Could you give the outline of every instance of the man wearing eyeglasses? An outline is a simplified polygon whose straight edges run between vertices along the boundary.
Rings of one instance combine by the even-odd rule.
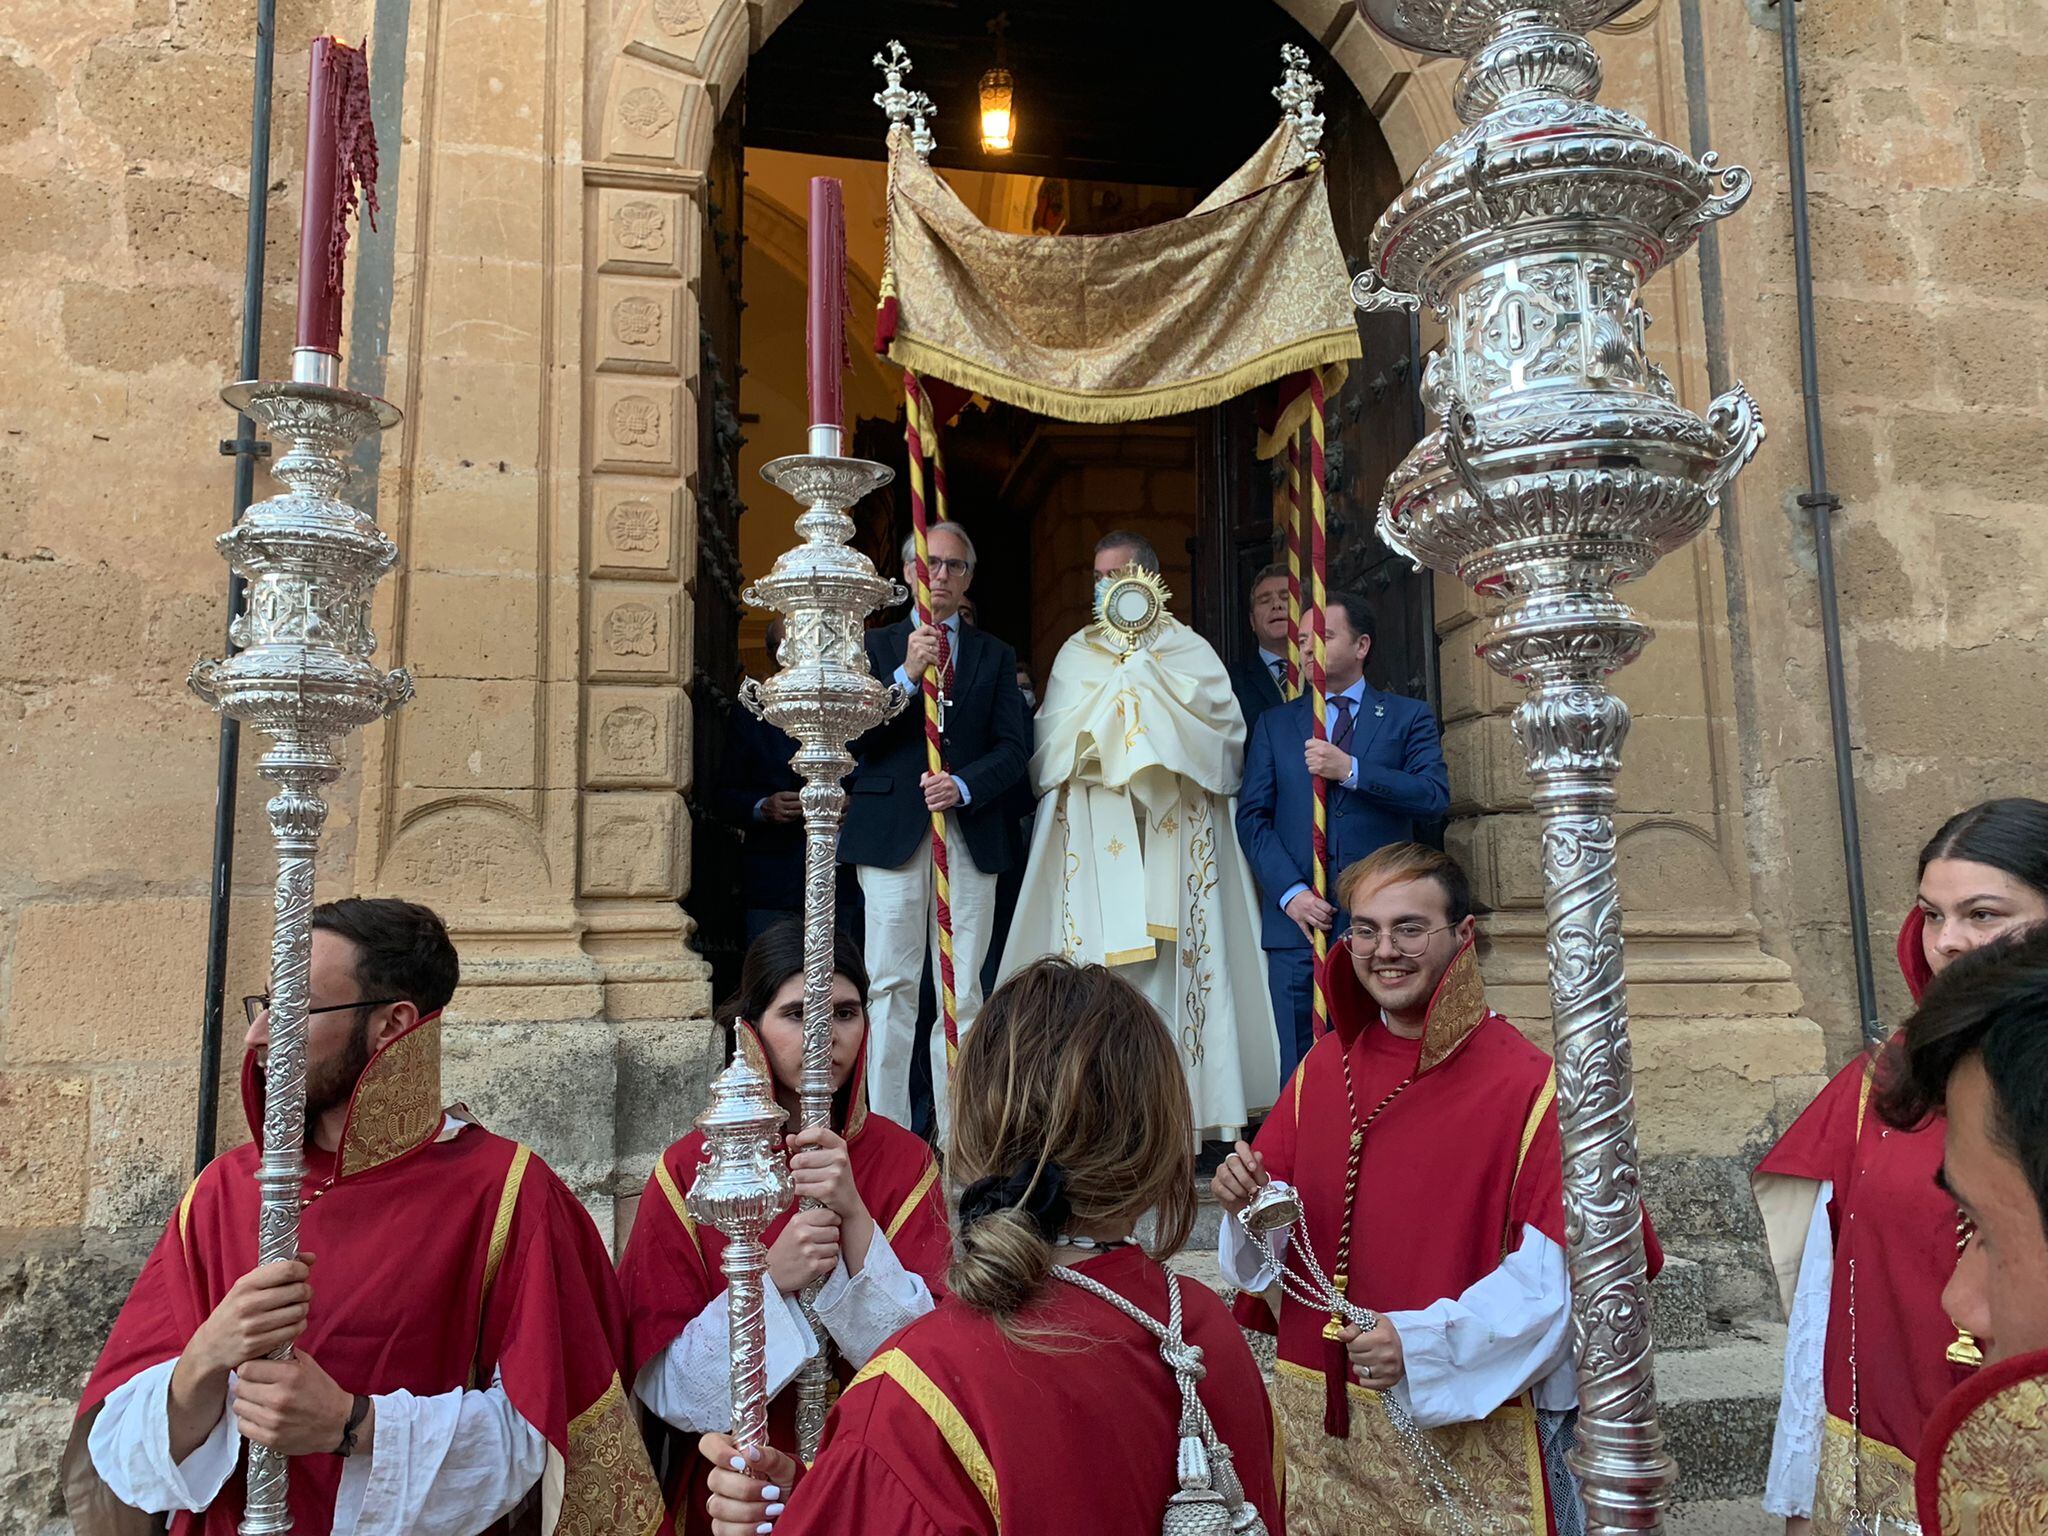
[[[1425,703],[1373,689],[1363,673],[1373,645],[1374,623],[1366,604],[1353,593],[1333,590],[1325,599],[1325,740],[1313,738],[1312,697],[1306,692],[1259,715],[1250,733],[1235,823],[1261,893],[1261,936],[1285,1082],[1311,1043],[1313,934],[1342,932],[1343,914],[1314,889],[1312,838],[1315,779],[1327,779],[1326,824],[1329,878],[1381,846],[1413,840],[1418,824],[1442,816],[1449,803],[1449,786],[1436,721]]]
[[[898,623],[868,631],[865,645],[873,674],[914,693],[908,708],[857,740],[839,851],[840,862],[856,866],[865,908],[865,953],[871,977],[867,1083],[873,1110],[908,1127],[916,1124],[911,1097],[912,1056],[916,1046],[920,986],[927,952],[938,977],[938,929],[930,836],[933,811],[945,815],[957,1028],[963,1037],[980,1011],[983,962],[993,933],[997,879],[1014,861],[1009,792],[1024,776],[1030,755],[1030,726],[1016,682],[1017,662],[1013,648],[964,621],[961,611],[976,569],[973,542],[957,522],[932,527],[927,542],[933,625],[917,625],[914,611]],[[936,675],[941,699],[942,773],[928,771],[924,705],[915,695],[928,671]],[[943,1031],[934,1027],[929,1044],[937,1125],[944,1127],[946,1080]],[[906,585],[915,579],[915,538],[902,546]]]
[[[268,995],[251,996],[242,1088],[254,1141],[217,1158],[188,1190],[132,1290],[87,1386],[65,1473],[74,1524],[83,1536],[133,1529],[134,1511],[168,1516],[171,1532],[230,1536],[244,1509],[244,1441],[286,1454],[293,1529],[345,1536],[472,1536],[534,1504],[559,1510],[561,1529],[654,1533],[664,1522],[662,1499],[620,1386],[624,1318],[610,1261],[591,1219],[542,1160],[442,1103],[440,1018],[458,980],[458,958],[436,914],[403,900],[351,899],[315,907],[307,1011],[305,1162],[299,1257],[257,1265],[257,1172],[267,1080],[277,1071]]]
[[[1465,871],[1444,852],[1406,842],[1383,848],[1345,870],[1337,886],[1350,926],[1324,963],[1333,1027],[1311,1050],[1251,1147],[1240,1143],[1211,1182],[1218,1205],[1233,1218],[1272,1180],[1295,1187],[1309,1250],[1289,1261],[1290,1229],[1272,1235],[1274,1254],[1298,1277],[1312,1258],[1352,1305],[1375,1314],[1369,1327],[1291,1298],[1277,1301],[1277,1316],[1260,1294],[1281,1280],[1233,1219],[1223,1222],[1219,1247],[1224,1280],[1240,1287],[1239,1320],[1279,1335],[1274,1400],[1288,1446],[1290,1530],[1447,1529],[1407,1443],[1379,1399],[1391,1398],[1454,1476],[1440,1478],[1470,1527],[1573,1536],[1585,1523],[1566,1461],[1576,1396],[1571,1359],[1559,1134],[1550,1059],[1487,1004],[1475,956],[1473,904]]]

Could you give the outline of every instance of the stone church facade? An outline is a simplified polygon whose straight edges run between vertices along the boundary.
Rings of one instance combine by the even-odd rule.
[[[692,651],[701,603],[735,601],[739,561],[699,515],[698,437],[708,429],[699,302],[717,223],[716,127],[755,50],[799,8],[789,0],[281,0],[265,357],[287,356],[305,41],[320,31],[370,38],[387,172],[382,229],[356,252],[348,378],[407,412],[364,469],[404,563],[378,596],[382,658],[415,670],[419,701],[357,741],[322,847],[322,893],[405,893],[448,916],[466,972],[447,1035],[452,1092],[545,1155],[610,1225],[696,1109],[712,1052],[709,969],[692,950],[689,883]],[[223,568],[210,543],[228,514],[230,416],[217,402],[238,336],[252,0],[14,0],[0,26],[0,1030],[0,1526],[59,1530],[52,1470],[78,1384],[129,1275],[190,1174],[216,722],[182,687],[190,662],[221,649]],[[1639,1112],[1653,1207],[1706,1312],[1746,1320],[1770,1309],[1744,1170],[1854,1043],[1856,1022],[1804,464],[1776,12],[1757,0],[1651,0],[1598,40],[1609,69],[1604,99],[1757,173],[1751,206],[1646,291],[1661,362],[1693,410],[1738,377],[1761,402],[1771,436],[1712,533],[1667,560],[1633,597],[1659,637],[1618,682],[1634,713],[1620,815]],[[1803,25],[1820,354],[1864,840],[1886,1016],[1904,1012],[1886,938],[1910,901],[1913,851],[1950,811],[1992,793],[2042,793],[2048,614],[2048,12],[2031,0],[1831,0]],[[1472,656],[1476,601],[1447,581],[1435,593],[1455,849],[1494,908],[1488,969],[1496,1003],[1542,1038],[1546,1008],[1536,826],[1505,717],[1514,693]],[[1453,129],[1450,64],[1401,54],[1335,0],[1283,0],[1372,110],[1403,175]],[[244,768],[229,993],[262,990],[269,923],[261,783]],[[222,1120],[239,1137],[233,1003]]]

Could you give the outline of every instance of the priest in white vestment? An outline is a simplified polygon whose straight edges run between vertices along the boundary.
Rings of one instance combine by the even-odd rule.
[[[1278,1097],[1278,1044],[1264,972],[1254,882],[1235,835],[1232,801],[1242,773],[1246,732],[1227,671],[1210,644],[1166,612],[1157,554],[1141,536],[1116,532],[1096,548],[1097,620],[1065,642],[1055,662],[1037,718],[1031,781],[1040,800],[1026,872],[1002,967],[1005,977],[1046,954],[1112,967],[1155,1003],[1179,1044],[1199,1135],[1229,1141]]]

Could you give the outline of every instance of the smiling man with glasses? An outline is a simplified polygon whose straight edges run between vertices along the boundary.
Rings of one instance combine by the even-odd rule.
[[[257,1164],[272,1053],[270,995],[249,996],[243,1095],[255,1138],[213,1162],[187,1192],[131,1293],[88,1385],[66,1466],[73,1524],[85,1536],[132,1529],[134,1511],[169,1516],[172,1535],[230,1536],[241,1517],[244,1439],[290,1456],[288,1493],[295,1530],[346,1536],[474,1536],[550,1492],[565,1529],[651,1533],[662,1520],[661,1497],[622,1393],[623,1317],[612,1268],[592,1220],[541,1160],[442,1101],[440,1018],[458,983],[458,957],[439,918],[427,908],[395,899],[351,899],[315,907],[308,987],[306,1161],[299,1258],[257,1266]]]
[[[1337,884],[1351,927],[1324,964],[1333,1028],[1313,1046],[1252,1147],[1240,1143],[1211,1183],[1218,1205],[1234,1217],[1261,1187],[1277,1178],[1296,1186],[1314,1258],[1352,1302],[1379,1314],[1369,1331],[1285,1299],[1276,1318],[1259,1295],[1278,1279],[1231,1220],[1220,1229],[1223,1279],[1240,1288],[1240,1321],[1279,1334],[1274,1399],[1289,1451],[1289,1516],[1294,1530],[1430,1529],[1441,1521],[1377,1396],[1394,1397],[1458,1475],[1446,1481],[1470,1523],[1515,1532],[1583,1532],[1585,1519],[1565,1456],[1577,1397],[1571,1358],[1559,1134],[1550,1059],[1486,1003],[1474,947],[1476,920],[1467,874],[1444,852],[1399,842],[1350,865]],[[1541,1469],[1541,1478],[1495,1476],[1505,1466]],[[1653,1274],[1661,1261],[1647,1228]]]

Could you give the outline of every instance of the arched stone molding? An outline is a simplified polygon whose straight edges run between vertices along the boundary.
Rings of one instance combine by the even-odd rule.
[[[1643,1093],[1680,1097],[1688,1028],[1713,1017],[1724,1040],[1741,1039],[1753,1065],[1745,1097],[1719,1120],[1751,1122],[1775,1075],[1812,1071],[1819,1062],[1818,1034],[1797,1018],[1802,1004],[1786,966],[1762,952],[1751,902],[1734,737],[1732,665],[1719,549],[1708,537],[1666,562],[1631,595],[1661,633],[1647,658],[1618,679],[1638,715],[1623,785],[1622,821],[1642,903],[1628,896],[1631,973],[1642,1035]],[[606,104],[586,176],[592,188],[659,187],[685,202],[698,196],[712,128],[749,55],[797,9],[797,0],[640,0],[613,55],[591,63]],[[1546,1017],[1537,841],[1524,773],[1506,725],[1519,693],[1474,659],[1470,642],[1486,615],[1471,592],[1439,578],[1437,612],[1456,815],[1451,841],[1498,903],[1490,968],[1513,1015]],[[1404,176],[1461,126],[1450,103],[1460,61],[1417,57],[1382,40],[1346,0],[1277,0],[1313,36],[1371,109]],[[1681,139],[1686,118],[1677,8],[1660,5],[1624,33],[1599,40],[1610,69],[1607,96]],[[1657,322],[1651,350],[1695,411],[1707,403],[1704,330],[1696,267],[1688,262],[1659,275],[1644,297]],[[1677,1116],[1660,1151],[1720,1150],[1720,1130],[1694,1135]]]

